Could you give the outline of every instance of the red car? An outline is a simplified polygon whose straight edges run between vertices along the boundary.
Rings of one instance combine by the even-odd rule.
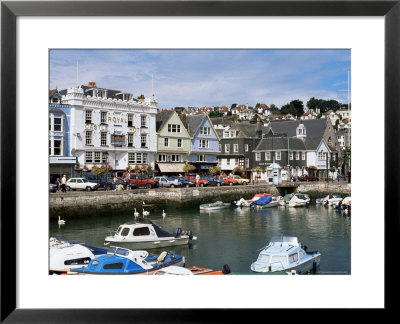
[[[319,181],[319,178],[314,176],[304,175],[298,177],[299,181]]]
[[[145,174],[135,173],[131,172],[129,176],[131,185],[132,184],[136,184],[138,187],[143,188],[148,188],[148,189],[152,188],[156,188],[160,185],[159,184],[157,180],[147,178]],[[126,173],[124,173],[123,172],[122,179],[125,179],[126,177]]]
[[[186,175],[184,178],[189,181],[192,182],[196,183],[196,175]],[[199,182],[199,186],[202,187],[207,186],[209,185],[209,181],[202,179],[200,179]]]
[[[225,185],[238,185],[238,181],[237,180],[222,176],[214,176],[218,179],[222,181],[224,181]]]

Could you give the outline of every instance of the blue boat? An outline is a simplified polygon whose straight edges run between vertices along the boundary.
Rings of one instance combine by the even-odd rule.
[[[274,197],[268,196],[264,196],[255,201],[251,203],[251,207],[253,207],[257,209],[262,209],[266,208],[275,207],[279,205],[279,200]]]
[[[119,247],[111,246],[107,254],[94,259],[85,267],[74,269],[71,271],[83,274],[95,274],[99,275],[116,274],[126,274],[130,275],[139,274],[152,274],[156,271],[171,266],[184,266],[185,262],[185,257],[180,255],[167,253],[166,251],[162,252],[158,257],[149,255],[147,251],[137,250],[135,251]]]

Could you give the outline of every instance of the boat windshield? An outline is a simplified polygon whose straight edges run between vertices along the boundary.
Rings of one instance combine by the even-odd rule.
[[[269,263],[270,257],[269,255],[261,254],[260,254],[257,260],[259,262],[265,263]]]
[[[285,243],[289,243],[293,245],[297,245],[298,244],[298,240],[297,237],[292,237],[285,236],[281,237],[272,237],[271,242],[272,243],[281,243],[281,242]]]

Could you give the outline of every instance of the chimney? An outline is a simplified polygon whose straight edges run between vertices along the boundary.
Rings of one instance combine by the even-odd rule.
[[[88,86],[92,88],[96,88],[96,83],[92,81],[93,82],[88,82]]]
[[[258,138],[262,138],[262,126],[260,118],[257,118],[256,134],[256,135]]]

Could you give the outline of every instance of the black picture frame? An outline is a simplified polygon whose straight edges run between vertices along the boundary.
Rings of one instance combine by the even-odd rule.
[[[242,310],[217,309],[210,313],[204,310],[186,309],[173,310],[135,309],[16,309],[16,246],[17,242],[16,227],[16,205],[17,189],[10,181],[17,178],[16,161],[16,136],[17,132],[16,117],[16,19],[20,16],[246,16],[385,16],[385,175],[385,262],[387,262],[390,249],[394,250],[389,243],[389,231],[399,231],[398,221],[399,209],[397,202],[399,197],[399,174],[395,172],[399,164],[399,152],[400,70],[399,62],[400,54],[400,0],[384,1],[266,1],[134,1],[116,2],[110,1],[98,2],[93,6],[93,2],[77,1],[2,1],[1,6],[1,195],[1,314],[1,322],[10,323],[62,323],[115,322],[119,323],[132,322],[226,322],[236,317]],[[396,282],[394,268],[389,269],[385,265],[385,309],[391,309],[393,300],[388,297]],[[253,308],[251,318],[258,315]]]

